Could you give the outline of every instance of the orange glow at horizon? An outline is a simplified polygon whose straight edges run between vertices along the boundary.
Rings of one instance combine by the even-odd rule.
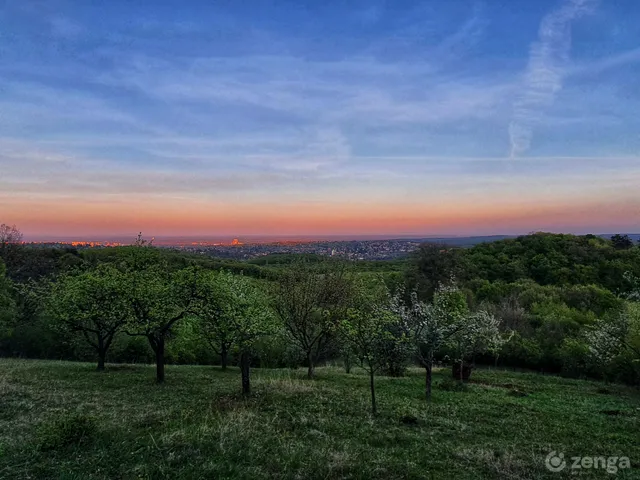
[[[0,200],[0,221],[17,225],[27,235],[118,235],[141,231],[154,235],[340,235],[444,234],[451,235],[495,234],[541,230],[577,230],[588,228],[616,229],[640,219],[640,201],[589,202],[578,202],[562,205],[527,202],[436,204],[382,203],[353,202],[346,204],[316,203],[287,205],[278,203],[256,204],[233,204],[186,200],[169,200],[160,198],[155,201],[142,200],[129,203],[101,201],[84,202],[73,199],[13,201],[12,208],[6,208]]]

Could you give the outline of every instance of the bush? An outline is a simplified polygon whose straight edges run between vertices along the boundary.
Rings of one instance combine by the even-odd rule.
[[[437,384],[437,388],[444,391],[456,391],[465,392],[469,390],[468,384],[458,381],[460,380],[455,380],[451,377],[446,377]]]
[[[165,361],[168,364],[221,364],[220,359],[203,337],[199,334],[196,324],[196,320],[190,317],[178,324],[172,333],[172,339],[166,344]]]
[[[383,367],[381,373],[386,376],[396,377],[400,377],[404,376],[411,362],[411,349],[409,345],[401,340],[403,332],[401,328],[394,326],[389,329],[392,339],[388,339],[383,342],[381,355],[383,362]]]
[[[622,354],[617,356],[612,360],[611,364],[606,367],[606,378],[607,378],[616,382],[621,382],[629,385],[640,386],[640,360],[635,358],[626,351]]]
[[[275,335],[259,339],[254,346],[254,357],[259,363],[257,366],[264,368],[298,368],[304,361],[304,354],[294,342],[287,336],[285,332],[280,332]]]
[[[79,445],[87,442],[92,438],[96,431],[96,423],[94,418],[81,414],[76,413],[72,414],[65,414],[49,422],[42,424],[37,432],[38,444],[39,450],[52,450],[62,448],[71,445]]]
[[[623,305],[623,301],[610,291],[595,285],[576,285],[569,288],[564,289],[562,293],[564,300],[569,307],[584,311],[590,310],[600,317],[609,311],[614,310],[619,311]]]
[[[530,368],[535,369],[539,368],[543,355],[541,347],[534,339],[523,337],[520,333],[516,332],[510,341],[504,345],[500,353],[501,364],[522,368]]]
[[[582,340],[571,338],[565,338],[559,350],[559,355],[562,365],[562,374],[565,376],[577,378],[583,376],[587,373],[589,361],[589,346]]]
[[[122,335],[114,343],[109,355],[110,360],[115,362],[134,363],[151,363],[154,359],[153,353],[146,338],[138,336],[133,337]]]

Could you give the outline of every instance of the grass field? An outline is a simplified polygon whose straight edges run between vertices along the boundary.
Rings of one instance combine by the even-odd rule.
[[[357,373],[348,375],[336,368],[320,368],[317,380],[307,381],[302,370],[253,370],[253,395],[246,399],[240,396],[240,375],[236,368],[223,373],[218,367],[194,366],[167,366],[167,384],[156,387],[152,366],[111,365],[106,373],[95,372],[92,364],[43,361],[0,360],[0,479],[41,478],[80,479],[97,478],[154,478],[261,479],[267,478],[320,479],[332,478],[391,479],[395,478],[458,479],[499,478],[521,479],[578,477],[583,478],[640,478],[640,397],[637,390],[598,383],[531,374],[481,370],[474,373],[473,382],[465,391],[456,390],[447,379],[449,371],[436,372],[433,402],[429,405],[424,402],[422,371],[414,370],[407,378],[377,378],[379,416],[370,416],[367,377]],[[631,467],[610,475],[601,468],[571,469],[571,456],[630,456]],[[561,473],[549,472],[543,460],[552,449],[564,453],[569,464]]]

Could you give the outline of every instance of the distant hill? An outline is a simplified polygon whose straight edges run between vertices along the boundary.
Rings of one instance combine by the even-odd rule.
[[[634,233],[636,234],[628,233],[620,233],[623,235],[628,235],[635,242],[636,242],[640,241],[640,233]],[[614,234],[598,234],[598,236],[599,236],[606,239],[610,239]]]
[[[404,238],[401,240],[412,241],[423,243],[440,243],[453,246],[468,247],[483,243],[492,242],[512,238],[516,238],[523,235],[491,235],[487,236],[452,237],[431,237],[410,239]],[[640,233],[620,233],[623,235],[627,235],[635,242],[640,242]],[[611,233],[603,233],[594,235],[608,240],[615,234]]]
[[[518,237],[514,235],[491,235],[489,236],[481,236],[459,237],[440,237],[436,238],[430,237],[426,238],[406,239],[401,239],[407,241],[413,241],[421,243],[440,243],[453,246],[464,247],[468,247],[482,243],[492,242],[512,238]]]

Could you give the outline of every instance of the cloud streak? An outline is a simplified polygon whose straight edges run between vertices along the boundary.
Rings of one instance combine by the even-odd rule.
[[[591,0],[566,0],[562,6],[545,16],[542,21],[539,28],[538,40],[531,45],[528,65],[524,77],[524,83],[522,91],[515,101],[513,117],[508,129],[511,149],[509,157],[513,158],[527,151],[530,147],[536,125],[540,122],[546,108],[552,104],[557,94],[562,88],[563,82],[571,48],[571,25],[573,21],[592,10],[595,3]]]

